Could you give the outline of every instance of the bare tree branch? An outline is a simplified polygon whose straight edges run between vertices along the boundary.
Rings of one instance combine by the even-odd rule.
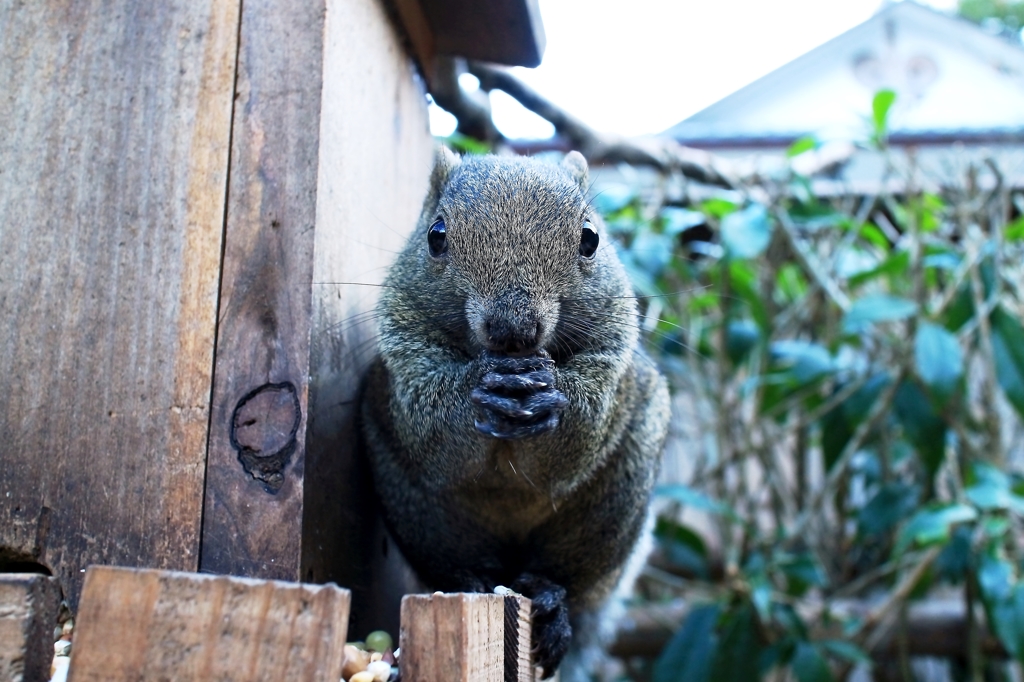
[[[523,106],[551,122],[559,134],[564,136],[593,163],[623,163],[654,168],[664,173],[679,172],[691,179],[707,184],[730,188],[736,186],[736,181],[717,168],[713,157],[706,152],[685,147],[667,138],[627,138],[599,134],[545,98],[507,71],[477,62],[469,62],[468,71],[476,76],[484,90],[500,89],[519,101]]]
[[[438,105],[456,117],[458,124],[457,131],[461,134],[493,144],[501,143],[505,139],[493,123],[489,99],[481,93],[468,93],[461,88],[458,81],[459,76],[465,72],[465,60],[446,56],[436,56],[434,64],[434,71],[431,80],[431,96]]]

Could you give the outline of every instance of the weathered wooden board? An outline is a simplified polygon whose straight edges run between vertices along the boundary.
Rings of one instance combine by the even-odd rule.
[[[505,620],[504,624],[505,636],[505,644],[504,661],[506,682],[534,682],[538,677],[532,663],[532,628],[531,613],[532,605],[530,600],[518,595],[506,595],[504,599]]]
[[[55,578],[39,574],[0,574],[0,680],[11,682],[44,682],[50,679],[50,666],[54,655],[53,640],[53,630],[56,625],[60,600],[60,589]]]
[[[302,518],[313,241],[314,236],[324,8],[323,1],[297,4],[286,0],[246,0],[242,9],[230,173],[202,541],[201,570],[298,581]]]
[[[402,600],[400,640],[402,679],[406,682],[430,682],[443,679],[464,682],[531,682],[535,679],[530,657],[530,601],[524,597],[461,593],[447,594],[438,592],[431,595],[408,595]]]
[[[394,547],[384,557],[382,532],[375,518],[375,503],[358,461],[357,401],[360,379],[375,350],[376,322],[372,314],[386,269],[414,227],[424,198],[432,160],[433,142],[429,134],[424,86],[378,0],[329,0],[326,24],[313,282],[313,314],[310,366],[311,379],[304,515],[303,577],[311,581],[333,581],[353,589],[353,638],[358,640],[377,627],[397,632],[399,604],[406,587]]]
[[[111,0],[101,3],[0,2],[0,306],[0,462],[0,561],[36,561],[53,569],[73,604],[77,600],[86,563],[110,563],[196,569],[201,507],[238,20],[238,0],[144,2]]]
[[[349,608],[349,592],[332,585],[314,585],[176,572],[105,567],[89,567],[76,624],[69,682],[125,682],[138,680],[243,681],[322,681],[340,679]]]

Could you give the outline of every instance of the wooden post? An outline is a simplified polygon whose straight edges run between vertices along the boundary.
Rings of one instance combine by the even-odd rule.
[[[228,155],[238,29],[238,0],[198,0],[164,3],[111,0],[103,5],[0,2],[0,217],[0,388],[0,441],[4,442],[0,472],[0,557],[45,565],[57,576],[72,607],[77,603],[85,563],[118,563],[188,570],[197,568]]]
[[[532,682],[535,678],[530,659],[530,601],[522,596],[459,593],[447,594],[438,592],[431,595],[408,595],[402,600],[400,640],[402,678],[404,682],[435,682],[440,679],[459,682]]]
[[[69,681],[74,682],[117,682],[150,679],[230,682],[296,680],[320,682],[340,679],[348,620],[349,592],[332,585],[314,585],[140,569],[89,567],[76,622]]]
[[[56,625],[60,600],[60,588],[55,578],[38,574],[0,574],[0,680],[15,682],[43,682],[49,679],[50,666],[54,655],[53,640],[53,630]]]

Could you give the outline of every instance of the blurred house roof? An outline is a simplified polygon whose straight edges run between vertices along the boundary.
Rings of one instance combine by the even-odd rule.
[[[983,143],[1024,141],[1024,47],[989,33],[971,22],[905,0],[886,4],[870,19],[690,117],[663,133],[687,145],[709,148],[747,148],[784,146],[802,135],[815,134],[821,139],[865,139],[873,94],[884,87],[897,91],[897,100],[890,113],[891,144],[944,144],[968,140]]]

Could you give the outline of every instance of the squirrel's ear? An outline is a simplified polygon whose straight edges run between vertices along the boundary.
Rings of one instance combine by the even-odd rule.
[[[443,145],[438,145],[435,150],[434,161],[434,165],[430,180],[430,193],[432,197],[438,197],[447,184],[451,174],[459,165],[461,161],[460,157]]]
[[[584,192],[587,190],[588,174],[588,165],[586,160],[580,152],[574,150],[568,153],[564,158],[561,164],[563,168],[567,170]]]

